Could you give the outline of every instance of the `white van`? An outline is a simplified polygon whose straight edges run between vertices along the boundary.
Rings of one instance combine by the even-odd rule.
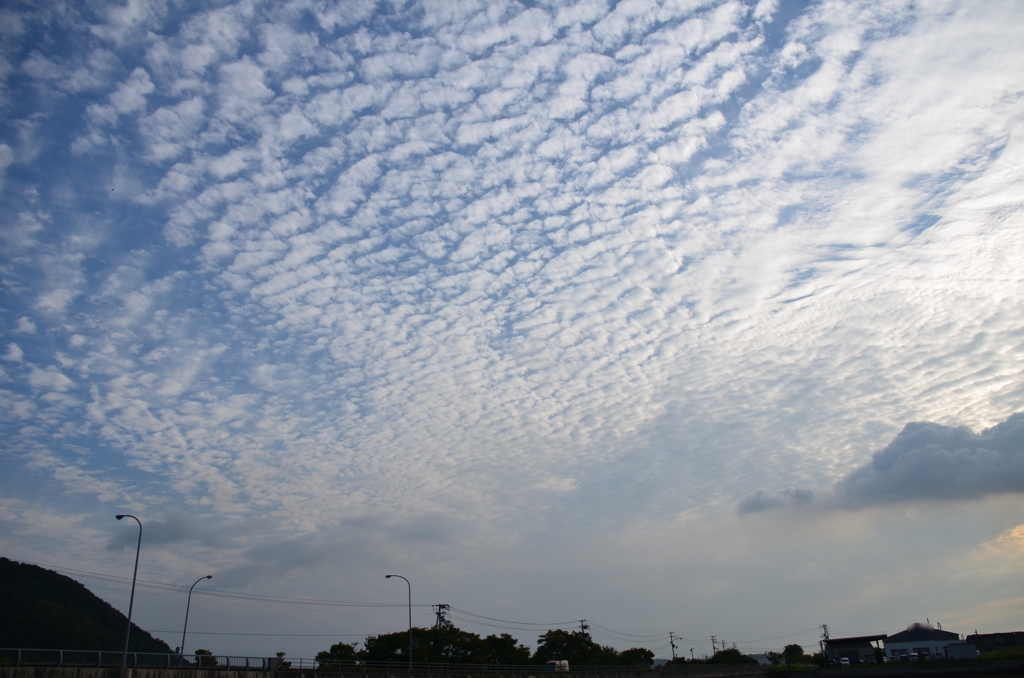
[[[546,662],[545,667],[545,671],[562,672],[569,672],[569,664],[567,660],[554,660]]]

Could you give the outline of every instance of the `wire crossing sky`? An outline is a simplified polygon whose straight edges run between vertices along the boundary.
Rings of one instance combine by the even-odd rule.
[[[1024,624],[1024,267],[1024,5],[1011,2],[406,2],[105,0],[24,2],[0,9],[0,556],[125,577],[137,535],[112,517],[128,510],[144,524],[140,578],[185,584],[212,572],[216,588],[262,596],[229,602],[198,594],[189,623],[219,633],[282,633],[280,648],[252,636],[220,636],[214,653],[311,655],[325,647],[316,630],[401,631],[404,609],[298,611],[266,607],[266,597],[405,602],[406,591],[384,573],[409,577],[419,626],[432,623],[428,604],[451,603],[465,629],[489,633],[483,619],[595,619],[618,635],[598,639],[623,649],[646,638],[774,638],[827,623],[832,632],[894,633],[927,617],[956,632],[1019,630]],[[175,628],[179,592],[140,592],[135,619],[145,628]],[[104,598],[128,607],[114,579]]]

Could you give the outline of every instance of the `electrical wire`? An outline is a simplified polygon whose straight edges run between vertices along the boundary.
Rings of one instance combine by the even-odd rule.
[[[478,626],[508,630],[518,632],[540,631],[539,628],[530,629],[530,628],[506,626],[499,624],[493,624],[472,619],[462,618],[456,615],[451,615],[452,621],[459,621]]]
[[[254,594],[216,589],[208,587],[194,591],[194,595],[243,600],[249,600],[302,605],[341,607],[388,608],[408,608],[406,603],[379,603],[329,600],[325,599],[299,598]],[[132,579],[70,568],[55,568],[35,563],[28,563],[63,573],[68,573],[109,582],[129,584]],[[160,590],[186,592],[189,587],[161,582],[138,579],[135,585]],[[432,606],[428,604],[413,604],[412,607],[423,608]]]
[[[292,637],[357,637],[364,638],[372,634],[305,634],[283,633],[261,633],[239,632],[215,632],[193,631],[189,630],[188,634],[207,635],[240,636]],[[149,633],[178,633],[178,630],[153,630]]]
[[[408,604],[364,602],[265,595],[209,588],[195,590],[194,595],[240,601],[268,603],[272,605],[289,605],[324,607],[386,608],[407,608]],[[451,606],[452,618],[463,622],[487,627],[519,631],[574,627],[579,624],[579,620],[552,622],[523,622],[490,617]],[[70,568],[56,568],[23,560],[27,563],[62,573],[118,584],[131,584],[130,578]],[[636,639],[656,642],[669,638],[669,634],[632,634],[619,631],[588,621],[590,627],[616,639]],[[138,579],[135,585],[156,590],[183,593],[190,587],[169,583]],[[362,634],[259,634],[216,632],[205,632],[205,635],[220,635],[303,636],[358,636]],[[735,642],[745,644],[750,644],[794,637],[815,631],[821,627],[817,626],[808,630],[776,637]],[[697,645],[709,642],[676,635],[676,639]],[[422,608],[433,607],[427,604],[413,604],[412,607]]]
[[[775,637],[741,641],[734,641],[738,644],[746,644],[776,640],[793,637],[806,634],[811,632],[815,632],[822,627],[819,625],[808,630],[786,635]]]
[[[549,627],[547,628],[573,625],[577,625],[580,620],[574,620],[559,622],[519,622],[488,617],[454,607],[450,607],[451,611],[472,617],[481,619],[485,619],[489,621],[525,626]]]
[[[607,633],[631,638],[650,639],[658,640],[669,637],[668,633],[641,635],[631,634],[617,631],[593,622],[587,622],[593,628],[600,629]]]

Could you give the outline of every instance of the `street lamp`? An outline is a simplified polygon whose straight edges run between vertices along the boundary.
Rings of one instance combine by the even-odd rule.
[[[180,650],[180,654],[182,657],[185,653],[185,641],[187,626],[188,615],[190,606],[190,598],[195,585],[204,579],[212,579],[212,575],[208,575],[197,580],[190,588],[186,610],[185,620],[183,628],[183,632]]]
[[[406,581],[408,589],[408,608],[409,620],[408,624],[409,650],[409,670],[411,673],[412,667],[412,652],[413,648],[412,641],[412,630],[411,607],[411,584],[408,579],[403,576],[395,574],[396,575],[388,574],[386,578],[396,577]]]
[[[141,545],[142,528],[141,521],[133,515],[127,514],[119,514],[115,516],[119,521],[126,517],[136,520],[139,526],[139,533],[138,537],[136,558],[131,591],[126,634],[122,656],[121,668],[126,668],[128,647],[130,635],[132,614],[139,556]]]

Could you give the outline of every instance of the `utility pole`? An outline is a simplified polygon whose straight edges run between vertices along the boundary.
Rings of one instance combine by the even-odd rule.
[[[711,639],[713,646],[713,653],[717,652],[716,637],[717,636],[713,635],[712,634]]]
[[[669,632],[670,643],[671,647],[672,657],[673,663],[676,658],[676,646],[674,638],[674,632]]]
[[[819,644],[823,659],[828,660],[832,659],[831,652],[829,646],[829,636],[828,629],[826,624],[822,624],[822,637]]]
[[[589,629],[589,625],[587,624],[586,623],[586,619],[581,619],[580,621],[580,625],[581,633],[586,634]]]
[[[450,605],[446,604],[438,604],[434,606],[434,609],[436,618],[434,628],[447,628],[451,623],[448,616]]]
[[[694,648],[690,648],[691,657],[691,661],[694,661],[694,653],[693,655]]]

